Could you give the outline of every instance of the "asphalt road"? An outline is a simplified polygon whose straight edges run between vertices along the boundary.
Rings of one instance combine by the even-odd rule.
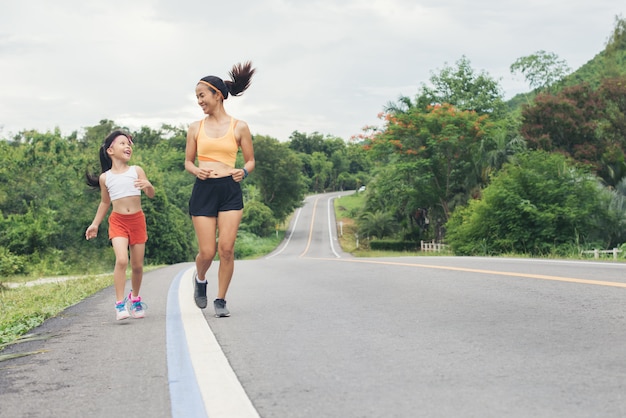
[[[152,417],[441,417],[625,417],[626,408],[626,263],[459,257],[354,258],[340,251],[330,204],[335,194],[309,197],[293,219],[288,236],[277,250],[263,259],[237,262],[228,300],[231,318],[214,318],[211,309],[201,311],[192,304],[190,262],[146,273],[142,294],[149,307],[145,320],[115,321],[111,302],[113,289],[106,289],[74,306],[33,331],[51,338],[14,345],[2,353],[36,353],[0,363],[0,417],[108,417],[134,415]]]

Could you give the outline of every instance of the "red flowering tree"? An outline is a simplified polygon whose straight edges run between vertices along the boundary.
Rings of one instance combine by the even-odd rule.
[[[420,208],[434,208],[438,217],[445,222],[454,206],[459,203],[466,203],[471,191],[481,182],[476,159],[481,141],[489,126],[488,115],[480,115],[474,111],[460,110],[449,104],[429,106],[425,109],[414,107],[402,113],[383,115],[387,125],[380,131],[376,132],[369,138],[367,146],[376,161],[382,163],[375,183],[377,187],[370,188],[369,210],[392,209],[397,213],[409,216]]]
[[[538,94],[532,106],[527,106],[522,110],[523,122],[521,131],[530,149],[539,149],[551,152],[559,152],[577,161],[590,165],[599,176],[610,186],[615,186],[626,174],[625,155],[626,143],[626,78],[604,80],[599,90],[593,90],[587,83],[565,88],[557,94]]]

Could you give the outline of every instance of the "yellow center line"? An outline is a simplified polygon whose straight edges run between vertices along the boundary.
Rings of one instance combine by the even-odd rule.
[[[299,257],[303,257],[308,251],[311,244],[315,217],[316,209],[319,198],[319,196],[315,201],[313,206],[312,217],[310,226],[308,239],[307,244],[304,250],[300,255]]]
[[[546,275],[526,273],[521,273],[491,270],[477,269],[460,267],[442,266],[425,264],[384,261],[356,259],[347,259],[325,258],[323,260],[346,262],[377,264],[403,266],[435,269],[457,271],[476,273],[505,276],[529,278],[554,281],[594,285],[626,288],[626,283],[584,279]]]

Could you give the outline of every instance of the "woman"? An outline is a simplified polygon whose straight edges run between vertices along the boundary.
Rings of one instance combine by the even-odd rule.
[[[218,290],[214,305],[216,317],[226,317],[230,315],[226,305],[226,295],[234,270],[234,246],[243,211],[243,201],[240,183],[255,167],[254,153],[251,133],[246,122],[235,119],[226,113],[223,102],[230,96],[240,96],[248,87],[255,70],[250,62],[234,65],[229,74],[230,80],[225,81],[215,76],[206,76],[196,84],[196,95],[198,103],[206,116],[202,120],[192,123],[187,134],[185,169],[196,177],[189,205],[189,210],[196,234],[199,250],[195,260],[196,270],[193,276],[195,304],[201,309],[207,306],[206,285],[206,274],[217,252],[220,260],[218,272]],[[245,162],[242,168],[235,168],[236,156],[240,148]]]

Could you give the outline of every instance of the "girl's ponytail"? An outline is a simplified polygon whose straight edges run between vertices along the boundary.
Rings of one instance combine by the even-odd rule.
[[[104,142],[99,150],[99,155],[101,167],[101,174],[111,169],[112,165],[112,161],[107,152],[108,149],[112,144],[115,139],[121,135],[125,136],[129,139],[132,145],[132,140],[131,136],[127,133],[121,130],[115,130],[106,137]],[[85,173],[87,185],[93,188],[100,188],[99,179],[100,175],[91,174],[88,171]]]

